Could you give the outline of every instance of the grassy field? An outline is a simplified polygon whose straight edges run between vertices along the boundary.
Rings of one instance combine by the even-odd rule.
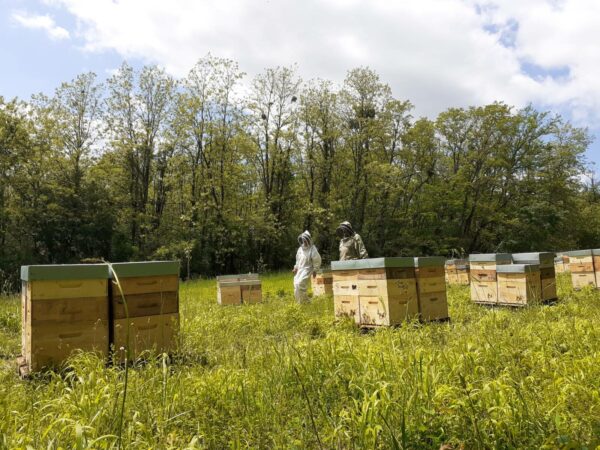
[[[439,448],[443,443],[455,448],[593,448],[600,445],[600,291],[573,292],[566,277],[559,279],[560,304],[519,310],[486,308],[470,304],[467,287],[449,289],[451,323],[415,324],[363,334],[348,322],[335,323],[331,298],[315,298],[310,305],[298,305],[293,302],[291,275],[264,276],[265,304],[239,307],[218,307],[214,280],[183,283],[181,290],[181,348],[172,364],[164,358],[130,369],[125,409],[120,427],[125,370],[110,367],[91,355],[76,355],[62,374],[51,374],[29,381],[21,381],[14,372],[14,360],[20,349],[20,307],[18,298],[0,299],[0,448],[116,448],[120,433],[124,448],[393,448]]]

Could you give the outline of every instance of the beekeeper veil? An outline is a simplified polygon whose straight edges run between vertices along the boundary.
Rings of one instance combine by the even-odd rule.
[[[303,233],[298,236],[298,244],[304,248],[310,248],[312,245],[312,239],[311,235],[309,231],[304,231]]]
[[[355,233],[349,221],[343,221],[345,222],[340,223],[339,227],[336,229],[336,233],[339,238],[349,237],[354,236]]]

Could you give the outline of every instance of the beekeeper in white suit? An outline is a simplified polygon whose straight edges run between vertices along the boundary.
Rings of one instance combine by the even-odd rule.
[[[298,238],[299,248],[296,255],[296,263],[293,270],[294,275],[294,293],[296,301],[300,303],[308,299],[307,291],[309,282],[311,275],[316,274],[314,271],[320,268],[321,264],[321,257],[316,247],[313,245],[311,236],[308,231],[304,231]]]

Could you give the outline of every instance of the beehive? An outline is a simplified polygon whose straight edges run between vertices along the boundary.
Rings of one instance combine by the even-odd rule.
[[[573,288],[577,290],[587,286],[597,286],[596,281],[596,277],[594,267],[594,258],[592,250],[578,250],[569,252],[569,268],[571,275]]]
[[[457,270],[457,284],[462,285],[469,285],[470,283],[470,267],[467,260],[465,264],[455,266],[457,267],[456,272]]]
[[[353,317],[356,323],[365,327],[398,325],[406,320],[411,320],[418,317],[418,305],[414,264],[413,258],[398,257],[394,258],[379,258],[348,261],[338,261],[332,262],[334,305],[336,317],[345,316]]]
[[[52,265],[21,266],[22,290],[22,357],[19,362],[23,374],[28,371],[37,371],[43,368],[56,368],[68,358],[74,351],[79,350],[97,353],[100,357],[107,357],[109,348],[109,320],[108,269],[106,264]]]
[[[497,267],[511,263],[511,255],[506,253],[500,253],[498,254],[473,254],[469,256],[471,288],[471,298],[473,302],[484,304],[496,304],[498,299],[497,271]]]
[[[313,296],[329,295],[333,295],[333,276],[331,270],[327,269],[320,269],[316,271],[316,275],[311,278],[311,283]]]
[[[595,279],[596,287],[600,289],[600,249],[593,249],[592,252],[594,265],[595,275]]]
[[[554,258],[554,261],[555,273],[560,274],[560,273],[564,273],[569,271],[568,266],[568,256],[558,256]]]
[[[498,295],[498,304],[514,306],[523,306],[541,302],[542,298],[542,288],[540,274],[540,266],[533,264],[513,264],[511,265],[502,265],[497,267]]]
[[[534,253],[516,253],[512,255],[514,264],[531,264],[539,266],[540,270],[541,290],[541,302],[547,302],[552,301],[557,299],[557,294],[556,275],[554,261],[554,254],[549,252],[538,252]]]
[[[128,353],[130,359],[136,359],[148,351],[168,353],[175,349],[179,323],[179,263],[174,261],[152,261],[149,262],[113,263],[109,274],[111,279],[110,290],[112,324],[111,333],[111,343],[120,360],[125,360]]]
[[[451,284],[457,284],[458,282],[458,277],[456,261],[458,261],[454,259],[450,259],[445,262],[445,279],[446,283]]]
[[[442,257],[414,257],[419,316],[422,320],[426,321],[447,319],[449,317],[444,272],[445,259]]]
[[[258,303],[262,301],[262,285],[258,274],[251,274],[231,275],[217,276],[217,302],[221,305],[230,305],[253,304]]]

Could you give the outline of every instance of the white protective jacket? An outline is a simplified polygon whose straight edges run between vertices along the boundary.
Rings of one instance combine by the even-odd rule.
[[[307,294],[310,278],[314,270],[319,269],[321,265],[321,257],[317,249],[312,243],[311,234],[306,230],[299,238],[305,238],[309,244],[308,246],[303,245],[299,247],[296,256],[296,263],[294,267],[296,271],[294,278],[294,291],[295,297],[298,302],[304,301],[308,298]]]

